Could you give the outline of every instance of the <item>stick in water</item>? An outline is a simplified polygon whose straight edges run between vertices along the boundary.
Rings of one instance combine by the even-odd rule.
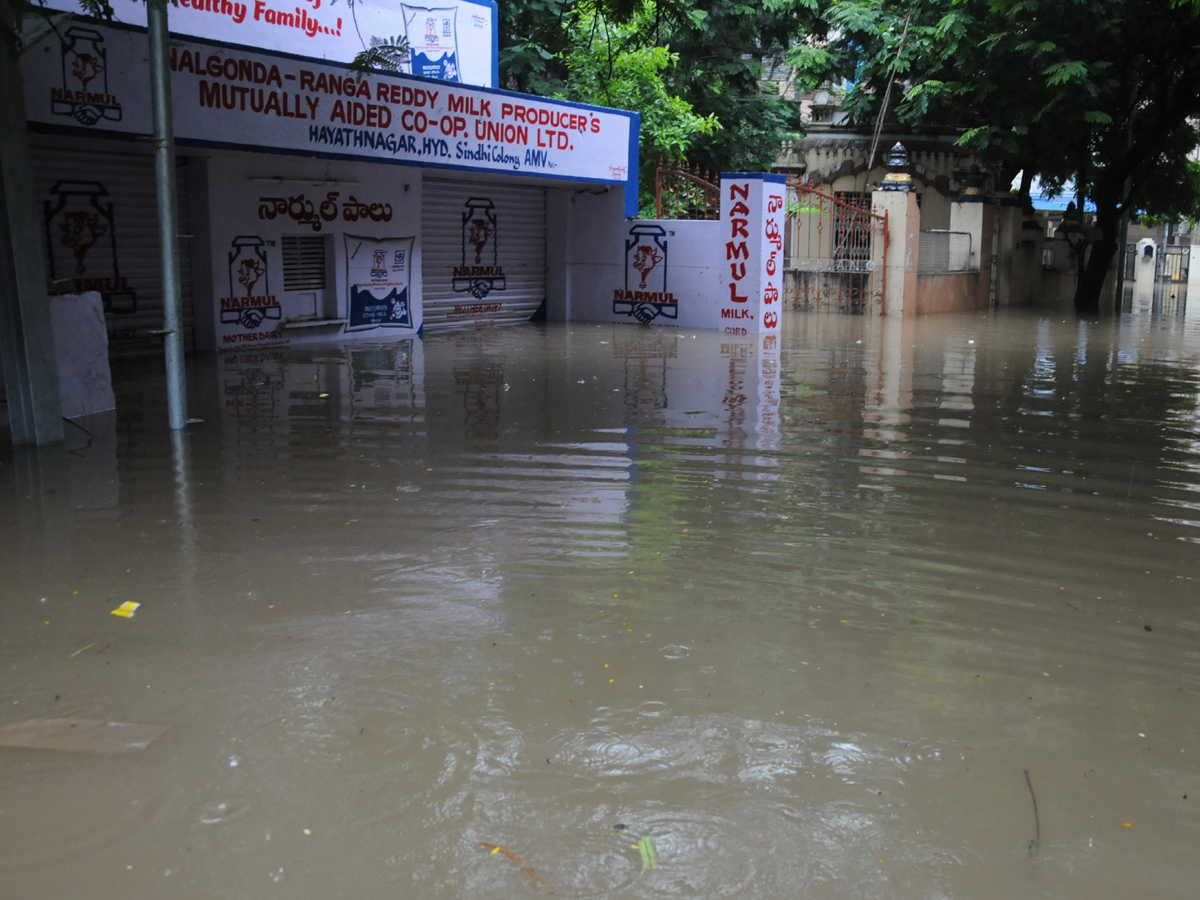
[[[518,865],[521,870],[525,872],[539,885],[544,889],[550,891],[549,887],[538,877],[532,868],[524,865],[518,856],[508,849],[501,845],[480,841],[479,844],[490,849],[493,854],[502,852]]]
[[[1040,843],[1040,822],[1037,803],[1028,770],[1024,770],[1024,775],[1032,800],[1035,819],[1035,838],[1030,841],[1028,849],[1031,857],[1035,854],[1039,847]]]

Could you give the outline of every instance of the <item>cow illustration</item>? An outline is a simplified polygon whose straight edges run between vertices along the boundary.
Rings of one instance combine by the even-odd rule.
[[[247,258],[242,260],[238,268],[237,281],[246,288],[246,297],[250,299],[254,287],[264,274],[264,268],[258,260],[253,258]]]
[[[108,226],[103,223],[95,213],[83,210],[65,212],[59,224],[61,245],[73,251],[76,261],[75,274],[81,277],[86,271],[85,258],[88,252],[98,239],[108,231]]]
[[[646,279],[653,270],[664,258],[652,244],[639,244],[635,253],[632,263],[633,268],[638,271],[641,277],[639,289],[644,290],[646,286]]]
[[[71,68],[72,74],[80,83],[85,92],[89,83],[103,71],[105,67],[102,60],[90,53],[79,53],[75,57]]]

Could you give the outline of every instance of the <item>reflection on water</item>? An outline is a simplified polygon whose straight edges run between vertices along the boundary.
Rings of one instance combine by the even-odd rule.
[[[515,898],[551,890],[564,897],[914,898],[1057,897],[1192,897],[1200,814],[1196,581],[1200,576],[1200,333],[1189,320],[1135,315],[1117,323],[951,316],[908,322],[794,315],[779,339],[588,325],[472,331],[383,346],[238,353],[194,363],[191,412],[205,421],[174,442],[166,432],[161,373],[133,362],[117,372],[119,414],[74,434],[66,451],[0,455],[5,585],[0,591],[0,722],[71,716],[171,725],[148,752],[116,758],[0,748],[0,896]],[[108,615],[126,599],[143,603],[132,621]],[[643,867],[641,838],[657,848],[657,867]]]

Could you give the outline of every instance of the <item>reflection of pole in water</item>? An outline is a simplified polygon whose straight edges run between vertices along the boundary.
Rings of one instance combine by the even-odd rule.
[[[780,424],[779,409],[781,397],[780,388],[780,357],[777,334],[761,334],[757,337],[759,362],[758,368],[757,431],[756,446],[759,450],[772,452],[778,449],[780,437]],[[758,460],[761,466],[778,466],[778,459],[769,455]],[[771,475],[771,481],[779,476]]]
[[[191,598],[194,592],[196,567],[196,541],[192,495],[192,481],[190,459],[189,434],[185,431],[172,429],[170,433],[175,491],[176,514],[180,537],[180,565],[179,569],[181,594],[185,598]]]
[[[912,378],[915,343],[910,333],[906,341],[904,321],[897,317],[883,317],[871,321],[864,333],[864,368],[867,372],[862,414],[864,437],[871,443],[859,449],[860,456],[869,459],[894,461],[909,459],[909,453],[901,445],[909,439],[902,427],[909,422],[912,405]],[[889,476],[906,476],[907,470],[892,466],[862,465],[859,470],[865,474]]]

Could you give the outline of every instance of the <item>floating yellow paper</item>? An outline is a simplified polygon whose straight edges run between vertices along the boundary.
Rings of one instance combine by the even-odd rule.
[[[126,618],[132,618],[141,604],[133,601],[126,601],[119,607],[111,611],[111,614]]]

